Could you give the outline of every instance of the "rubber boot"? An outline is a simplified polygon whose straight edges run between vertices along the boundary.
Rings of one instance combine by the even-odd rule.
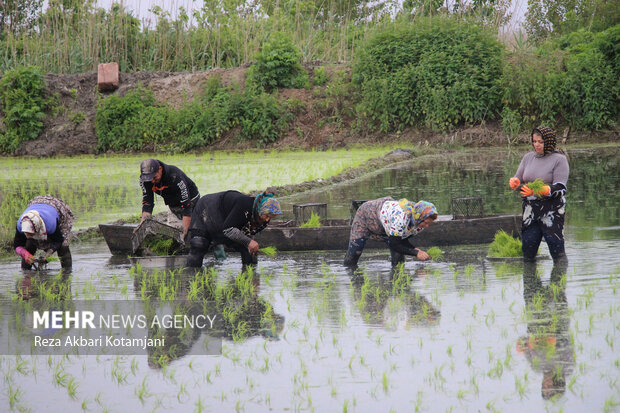
[[[72,256],[70,250],[68,246],[61,246],[57,251],[58,256],[60,261],[61,267],[64,270],[70,270],[72,267]]]
[[[187,267],[196,268],[201,268],[204,256],[207,251],[210,244],[210,240],[204,237],[195,236],[190,239],[190,250],[187,261]]]

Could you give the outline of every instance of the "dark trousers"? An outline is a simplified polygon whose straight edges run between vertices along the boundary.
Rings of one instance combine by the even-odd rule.
[[[71,269],[72,265],[72,258],[70,250],[68,246],[62,246],[56,251],[60,261],[61,268],[66,269]],[[37,240],[32,239],[28,239],[24,248],[31,254],[34,255],[39,247]],[[22,257],[21,264],[21,268],[29,270],[32,269],[32,264],[28,264]]]
[[[212,240],[203,236],[190,236],[190,250],[187,263],[187,267],[197,268],[201,267],[204,257],[212,243]],[[243,266],[252,265],[257,265],[257,256],[251,254],[246,246],[238,244],[234,244],[230,246],[240,253]]]
[[[344,265],[348,267],[353,267],[357,266],[360,257],[362,253],[368,238],[360,238],[358,239],[350,240],[348,248],[345,257],[344,261]],[[391,264],[394,266],[405,261],[405,257],[404,254],[397,252],[390,248],[391,258]],[[389,247],[389,245],[386,236],[385,240]]]
[[[561,258],[565,255],[565,250],[563,232],[563,223],[555,222],[550,228],[539,221],[535,221],[522,230],[522,249],[524,259],[530,261],[535,259],[541,242],[543,237],[547,243],[550,253],[554,260]]]

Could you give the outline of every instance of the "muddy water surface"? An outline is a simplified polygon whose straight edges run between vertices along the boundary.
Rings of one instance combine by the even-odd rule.
[[[393,282],[387,251],[366,251],[361,258],[361,272],[355,275],[340,265],[344,252],[283,253],[260,260],[256,288],[257,302],[271,306],[278,321],[277,329],[252,329],[246,338],[224,337],[222,355],[180,355],[162,368],[146,356],[0,356],[3,385],[0,394],[1,410],[85,411],[281,411],[285,410],[346,411],[566,411],[617,411],[620,401],[620,358],[617,351],[620,327],[620,225],[618,188],[620,151],[614,148],[572,150],[566,232],[568,266],[555,266],[551,260],[542,260],[534,267],[526,267],[520,262],[493,262],[485,260],[486,246],[445,247],[445,260],[433,263],[407,262],[397,280],[409,279],[408,283]],[[390,194],[395,197],[435,201],[441,213],[449,213],[451,197],[481,195],[488,213],[517,212],[520,207],[518,198],[506,190],[506,181],[515,171],[522,153],[498,155],[490,151],[482,154],[460,154],[422,159],[369,175],[351,183],[283,200],[288,213],[296,202],[328,202],[329,216],[347,217],[350,199],[370,199]],[[70,288],[72,301],[90,298],[140,301],[140,283],[126,258],[112,257],[102,241],[74,245],[74,272],[62,282]],[[12,318],[10,301],[24,295],[24,287],[58,274],[58,263],[50,263],[47,273],[23,273],[13,258],[0,261],[0,295],[4,320]],[[234,255],[221,264],[209,257],[205,263],[215,269],[221,284],[239,274],[240,260]],[[3,336],[14,334],[3,320]],[[187,289],[180,288],[178,299],[187,299]]]

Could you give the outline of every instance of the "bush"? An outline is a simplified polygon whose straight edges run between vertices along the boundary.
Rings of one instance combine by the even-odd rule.
[[[285,110],[276,97],[264,92],[256,94],[247,91],[241,98],[240,114],[241,134],[241,138],[257,141],[259,144],[264,145],[275,142],[278,138],[280,134],[287,126],[290,119],[290,114]]]
[[[613,41],[620,41],[620,28],[614,27],[604,32],[595,34],[582,30],[560,38],[547,41],[537,49],[536,53],[526,52],[517,52],[510,56],[506,65],[502,79],[504,108],[502,114],[508,116],[503,120],[504,130],[508,132],[506,125],[514,125],[514,119],[521,119],[519,127],[523,130],[541,123],[553,125],[568,124],[574,129],[585,130],[599,129],[613,126],[617,120],[620,89],[617,73],[618,56],[617,47],[610,46]]]
[[[45,98],[45,84],[42,73],[37,67],[21,67],[7,72],[0,81],[0,108],[3,112],[6,131],[0,131],[0,152],[13,153],[23,141],[36,139],[42,129],[45,116],[45,110],[50,106],[50,100]]]
[[[109,149],[118,150],[138,150],[142,148],[144,137],[135,129],[139,129],[139,122],[146,117],[146,108],[154,106],[154,98],[152,92],[139,88],[128,92],[125,96],[113,95],[99,100],[95,118],[95,130],[98,142],[97,150],[104,151]]]
[[[159,150],[186,151],[214,143],[225,133],[235,127],[240,126],[240,137],[264,145],[274,142],[287,125],[291,115],[288,109],[279,102],[277,98],[264,92],[256,92],[249,88],[242,92],[238,88],[222,86],[218,78],[207,83],[204,96],[178,109],[173,108],[168,105],[156,105],[152,92],[142,89],[137,89],[129,92],[123,97],[114,95],[101,100],[98,105],[95,121],[95,128],[98,138],[98,150],[103,151],[110,149],[120,151]]]
[[[280,32],[274,32],[263,45],[256,57],[256,63],[248,71],[248,84],[252,87],[256,87],[269,92],[278,87],[291,88],[304,88],[308,83],[308,75],[301,65],[301,52],[294,46],[290,37]]]
[[[443,17],[420,19],[415,23],[398,23],[393,30],[376,31],[360,49],[353,71],[353,81],[361,90],[358,112],[384,131],[399,129],[419,123],[444,130],[456,124],[478,122],[496,115],[500,108],[500,85],[498,81],[502,71],[503,48],[494,35],[473,24]]]

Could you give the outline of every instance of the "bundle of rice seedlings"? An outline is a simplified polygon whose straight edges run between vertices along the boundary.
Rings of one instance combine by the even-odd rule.
[[[269,257],[275,257],[277,253],[277,249],[275,247],[269,246],[268,247],[260,248],[259,251]]]
[[[312,212],[309,220],[301,225],[300,227],[302,228],[319,227],[321,226],[320,220],[320,216],[319,215]]]
[[[429,255],[430,256],[432,261],[441,261],[443,258],[443,252],[440,248],[435,246],[430,248],[426,251]]]
[[[540,196],[543,189],[543,186],[546,185],[543,180],[539,178],[531,182],[527,183],[526,185],[532,190],[535,195]]]
[[[495,235],[493,242],[489,245],[488,255],[491,257],[520,257],[522,254],[522,244],[521,240],[513,237],[502,230],[498,230]]]

